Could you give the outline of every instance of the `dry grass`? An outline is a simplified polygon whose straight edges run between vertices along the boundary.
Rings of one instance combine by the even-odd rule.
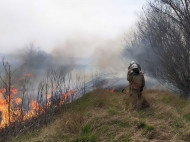
[[[149,108],[142,110],[136,110],[130,108],[130,98],[127,96],[119,92],[114,92],[114,93],[100,89],[97,90],[86,95],[72,104],[70,106],[67,110],[57,114],[57,119],[53,122],[46,126],[40,129],[24,134],[17,138],[12,141],[15,142],[26,142],[24,141],[33,142],[71,142],[69,141],[78,142],[97,142],[101,141],[106,142],[117,141],[122,142],[146,142],[150,141],[155,142],[190,142],[190,101],[179,98],[177,95],[165,91],[155,90],[148,90],[144,91],[144,96],[150,104]]]

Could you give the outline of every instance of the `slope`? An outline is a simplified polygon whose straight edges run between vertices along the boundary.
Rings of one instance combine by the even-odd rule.
[[[150,141],[155,142],[162,142],[160,141],[169,142],[169,141],[176,142],[190,142],[190,101],[180,98],[175,94],[169,92],[158,90],[145,90],[143,95],[147,99],[150,104],[149,108],[142,110],[137,110],[130,108],[130,99],[127,95],[117,92],[108,91],[101,89],[96,90],[87,94],[73,103],[68,105],[67,109],[63,109],[55,116],[55,120],[45,126],[41,127],[40,129],[32,130],[17,137],[12,140],[14,142],[70,142],[97,142],[101,141],[106,142],[113,142],[117,141],[122,142],[146,142]]]

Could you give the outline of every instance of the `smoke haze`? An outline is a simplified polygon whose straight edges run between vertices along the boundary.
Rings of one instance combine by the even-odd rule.
[[[111,0],[95,0],[97,1],[89,0],[85,0],[81,1],[75,0],[32,0],[33,1],[17,0],[14,1],[10,0],[0,0],[0,17],[1,21],[0,30],[1,31],[0,36],[1,40],[0,41],[1,53],[8,53],[14,50],[18,50],[21,46],[29,44],[31,42],[41,47],[41,49],[49,53],[61,42],[64,42],[73,38],[73,36],[78,35],[78,37],[85,34],[85,38],[97,36],[106,39],[113,38],[117,38],[118,35],[122,34],[132,26],[133,26],[137,18],[136,14],[145,2],[144,0],[138,0],[138,2],[129,0],[117,0],[119,1]]]

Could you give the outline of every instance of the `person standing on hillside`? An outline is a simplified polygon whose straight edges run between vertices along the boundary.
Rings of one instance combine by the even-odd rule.
[[[142,102],[141,96],[143,89],[145,85],[145,81],[144,76],[142,72],[141,73],[137,64],[132,64],[129,70],[128,71],[127,75],[127,79],[129,82],[129,92],[130,96],[132,99],[132,104],[138,108],[141,108]]]

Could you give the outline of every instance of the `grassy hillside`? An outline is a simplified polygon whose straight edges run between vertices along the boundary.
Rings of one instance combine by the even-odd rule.
[[[160,141],[169,142],[190,142],[190,101],[185,100],[180,98],[173,94],[164,91],[154,90],[145,90],[144,95],[150,104],[150,108],[143,110],[135,110],[130,108],[129,105],[130,100],[127,95],[125,95],[119,92],[112,92],[99,89],[93,92],[87,94],[83,97],[73,103],[69,105],[67,109],[64,109],[55,116],[55,120],[46,126],[36,130],[32,130],[13,139],[13,142],[65,142],[69,141],[76,142],[98,142],[102,141],[107,142],[113,142],[117,141],[122,142],[146,142],[150,141],[155,142],[162,142]]]

